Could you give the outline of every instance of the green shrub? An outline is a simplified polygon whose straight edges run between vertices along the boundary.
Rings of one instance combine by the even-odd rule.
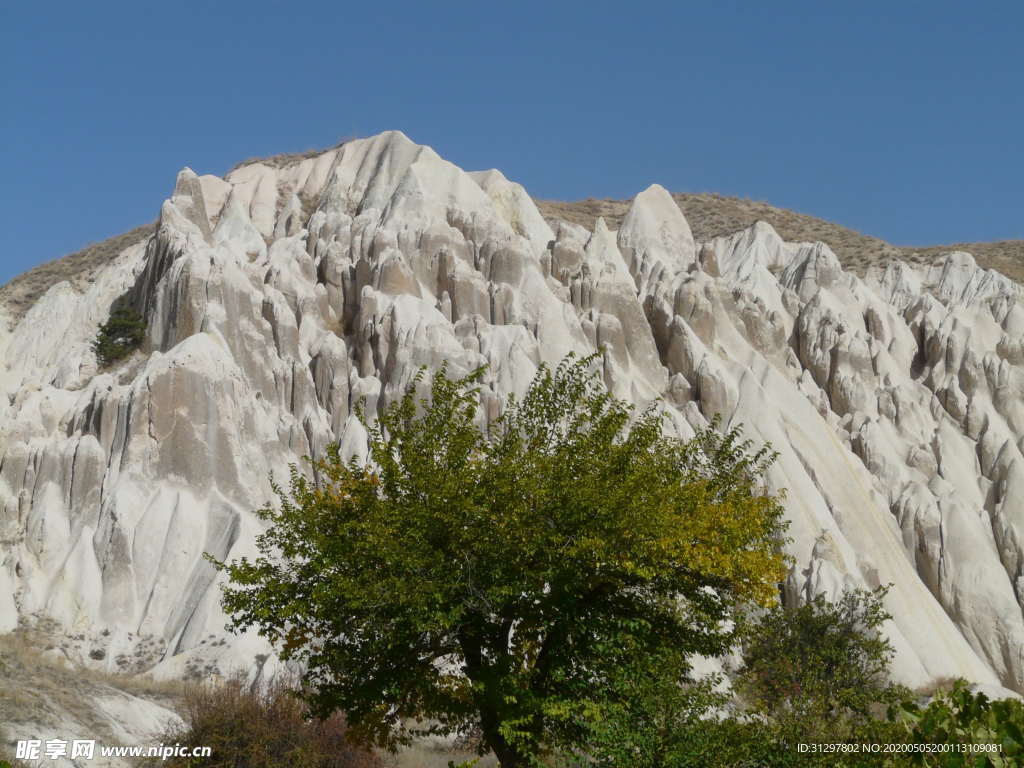
[[[105,367],[118,360],[122,359],[141,346],[145,337],[146,321],[131,308],[123,307],[113,311],[107,322],[101,325],[92,346],[100,365]]]
[[[603,698],[593,702],[580,719],[581,738],[570,756],[562,756],[565,766],[606,766],[610,768],[652,768],[656,766],[714,765],[710,758],[722,745],[713,730],[713,723],[701,720],[728,703],[729,695],[715,690],[720,677],[694,679],[685,653],[664,648],[650,664],[627,664],[611,672]]]
[[[890,682],[889,668],[895,650],[879,630],[889,617],[882,604],[886,588],[870,592],[859,590],[847,592],[834,604],[820,596],[796,608],[779,606],[769,612],[747,633],[743,645],[743,660],[735,687],[751,711],[769,719],[788,742],[878,741],[890,727],[884,717],[886,707],[908,699],[909,691]]]
[[[907,759],[909,764],[923,766],[970,766],[999,768],[1024,764],[1024,702],[1013,699],[991,701],[984,693],[971,693],[965,681],[958,680],[951,690],[938,694],[925,708],[909,701],[890,708],[890,719],[900,724],[906,730],[908,741],[916,744],[991,745],[990,751],[910,754]]]
[[[623,717],[624,712],[613,712],[607,721],[596,723],[590,732],[588,741],[573,755],[555,764],[562,768],[824,768],[840,766],[851,768],[885,765],[885,755],[868,751],[843,753],[800,751],[798,745],[809,742],[777,722],[740,712],[730,705],[717,713],[709,710],[698,716],[698,708],[694,707],[685,716],[676,718],[667,729],[663,716],[647,722],[636,715],[657,705],[658,699],[649,699],[631,708],[629,716]],[[901,743],[897,727],[880,720],[874,720],[859,743]],[[704,691],[691,689],[687,693],[695,705]],[[671,704],[662,712],[672,712]]]
[[[734,681],[735,699],[715,689],[718,678],[694,679],[685,655],[664,653],[655,664],[642,668],[623,667],[607,689],[614,693],[589,712],[580,744],[564,765],[618,768],[672,768],[740,766],[782,768],[802,766],[871,766],[883,764],[886,755],[857,748],[865,744],[898,743],[908,739],[905,729],[885,717],[887,704],[902,703],[911,693],[888,680],[892,648],[878,630],[888,616],[882,608],[883,592],[850,591],[833,604],[820,597],[798,608],[777,607],[745,625],[742,632],[743,663]],[[853,750],[847,753],[800,751],[798,746],[815,742],[850,744]]]

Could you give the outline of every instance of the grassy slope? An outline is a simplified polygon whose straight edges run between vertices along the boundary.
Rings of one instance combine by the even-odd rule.
[[[769,222],[786,241],[824,241],[831,247],[846,268],[861,274],[872,264],[896,257],[913,262],[926,263],[951,250],[963,250],[972,253],[981,266],[997,270],[1019,282],[1024,283],[1024,240],[913,247],[892,245],[882,240],[816,217],[773,206],[768,203],[712,194],[674,194],[673,196],[684,212],[697,240],[702,241],[741,230],[758,220]],[[549,219],[562,219],[591,228],[598,216],[604,216],[609,227],[613,229],[618,227],[629,208],[629,201],[591,199],[573,202],[537,201],[542,214]]]
[[[97,697],[119,694],[154,702],[184,717],[188,716],[190,699],[198,690],[196,681],[156,681],[143,675],[113,674],[62,662],[59,641],[46,633],[21,628],[13,633],[0,636],[0,761],[5,759],[14,764],[16,741],[12,734],[21,732],[20,726],[27,726],[33,733],[41,728],[46,738],[94,738],[102,744],[111,745],[121,743],[111,731],[109,717],[96,704]],[[401,749],[396,754],[380,753],[384,768],[444,768],[451,761],[458,763],[474,758],[476,754],[467,749],[449,747],[427,739]],[[148,736],[144,744],[163,742],[169,731]],[[491,755],[478,762],[478,768],[492,768],[497,764]],[[77,735],[66,732],[68,723],[73,723],[83,730]],[[107,764],[97,758],[98,768]]]
[[[82,733],[107,744],[118,743],[110,728],[109,716],[94,704],[97,697],[119,695],[148,700],[174,712],[184,695],[185,684],[178,682],[158,682],[146,677],[110,674],[62,662],[58,647],[47,639],[47,635],[22,628],[13,633],[0,636],[0,759],[13,756],[14,746],[8,729],[27,724],[30,729],[42,728],[54,738],[67,738],[63,730],[67,723],[75,723],[85,729]]]
[[[6,307],[15,322],[52,286],[62,281],[68,281],[81,290],[101,266],[111,261],[127,248],[149,237],[155,229],[155,224],[150,223],[100,242],[91,244],[72,254],[41,264],[22,274],[0,287],[0,303]]]

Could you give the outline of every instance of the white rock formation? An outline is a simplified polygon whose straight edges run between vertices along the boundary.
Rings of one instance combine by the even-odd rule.
[[[928,270],[896,262],[862,280],[844,271],[825,243],[786,243],[766,224],[697,244],[681,211],[659,185],[640,192],[618,233],[599,220],[593,232],[563,222],[549,227],[524,190],[495,171],[469,174],[393,131],[277,168],[255,163],[218,178],[182,171],[149,243],[126,249],[82,295],[65,283],[52,287],[0,344],[0,542],[0,630],[22,617],[47,615],[109,649],[102,664],[116,670],[116,659],[147,639],[159,675],[202,674],[267,652],[257,637],[224,640],[215,573],[201,554],[234,557],[251,552],[258,525],[251,511],[271,498],[268,476],[338,440],[349,455],[365,449],[365,434],[351,410],[364,397],[371,412],[400,393],[419,367],[448,363],[456,374],[488,363],[485,412],[497,414],[505,394],[523,390],[539,363],[605,347],[603,378],[615,393],[642,405],[661,396],[678,433],[686,436],[716,414],[781,452],[770,482],[786,491],[795,566],[786,585],[791,594],[837,593],[846,587],[894,584],[888,598],[898,677],[912,686],[959,675],[985,686],[1024,691],[1024,311],[1019,286],[956,252]],[[146,349],[115,370],[99,372],[89,342],[119,295],[147,314]]]

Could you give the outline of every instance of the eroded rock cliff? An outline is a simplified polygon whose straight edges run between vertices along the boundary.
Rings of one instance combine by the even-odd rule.
[[[642,406],[661,397],[674,428],[684,437],[716,415],[781,451],[770,482],[786,492],[795,567],[786,586],[795,596],[889,583],[890,636],[898,649],[897,675],[912,686],[959,674],[985,686],[1024,690],[1024,308],[1019,286],[958,251],[927,268],[894,261],[860,278],[845,271],[825,243],[787,243],[766,223],[700,244],[671,196],[657,185],[638,194],[617,230],[546,221],[523,189],[495,171],[467,173],[393,131],[279,165],[247,164],[220,178],[183,170],[150,238],[125,250],[82,291],[64,282],[51,287],[10,331],[0,321],[0,631],[46,615],[77,637],[83,660],[115,670],[150,668],[165,676],[200,675],[263,659],[267,650],[257,637],[225,638],[214,569],[201,557],[249,555],[258,526],[251,511],[271,498],[268,476],[338,440],[348,455],[365,450],[365,434],[352,409],[364,397],[370,413],[402,392],[419,367],[447,363],[458,374],[488,363],[483,413],[493,417],[507,394],[523,390],[539,363],[604,347],[603,378],[613,392]],[[99,370],[89,344],[118,298],[146,315],[149,335],[142,351],[112,370]]]

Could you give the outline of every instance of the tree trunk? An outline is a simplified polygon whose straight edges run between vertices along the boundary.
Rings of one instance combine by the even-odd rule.
[[[477,627],[464,627],[459,633],[459,642],[464,654],[467,676],[475,683],[482,684],[483,692],[474,695],[480,716],[480,723],[484,743],[496,756],[502,768],[524,768],[529,765],[528,757],[510,745],[500,731],[503,720],[500,710],[501,691],[496,686],[493,675],[485,667],[482,656],[481,645]]]
[[[511,747],[500,733],[495,729],[491,729],[484,726],[484,741],[497,758],[501,768],[523,768],[528,765],[527,758]]]

